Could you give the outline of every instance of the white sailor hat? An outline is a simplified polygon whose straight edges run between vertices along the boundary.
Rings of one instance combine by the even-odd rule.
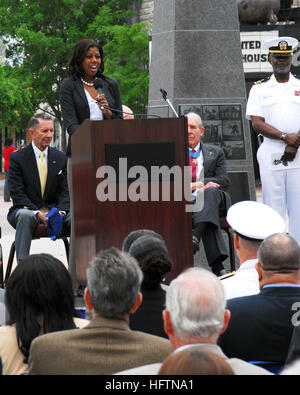
[[[263,49],[267,49],[269,50],[269,54],[271,54],[275,56],[288,56],[292,54],[298,45],[298,40],[292,37],[279,37],[277,38],[268,40],[263,43],[261,48]]]
[[[234,231],[243,237],[256,240],[263,240],[267,237],[275,233],[285,233],[285,222],[281,216],[273,209],[271,207],[259,202],[253,201],[241,201],[231,206],[227,213],[227,221]]]

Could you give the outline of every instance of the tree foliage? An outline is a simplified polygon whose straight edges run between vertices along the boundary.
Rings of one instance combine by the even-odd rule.
[[[137,24],[131,25],[132,7],[134,0],[0,0],[0,12],[1,16],[0,33],[7,46],[7,56],[12,63],[14,76],[14,70],[18,70],[17,76],[26,76],[24,81],[31,90],[33,100],[33,106],[37,107],[37,103],[48,103],[49,111],[61,122],[61,114],[59,104],[59,89],[62,81],[66,76],[66,69],[75,43],[82,38],[90,38],[98,40],[103,45],[105,57],[105,73],[119,81],[123,103],[133,107],[133,111],[140,111],[139,103],[147,104],[148,86],[148,34],[145,24]]]
[[[11,66],[0,66],[0,90],[1,94],[0,107],[0,127],[11,126],[16,126],[21,128],[25,126],[24,123],[32,114],[33,108],[31,91],[26,87],[26,83],[22,84],[22,79],[17,77],[18,72],[13,73]]]

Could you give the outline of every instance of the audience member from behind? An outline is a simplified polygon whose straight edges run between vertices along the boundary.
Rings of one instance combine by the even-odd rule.
[[[173,350],[177,352],[189,347],[197,345],[200,350],[213,352],[223,358],[231,367],[236,375],[271,374],[265,370],[256,366],[251,365],[244,361],[235,358],[230,360],[216,343],[219,335],[226,331],[230,318],[230,311],[226,309],[226,301],[221,281],[213,274],[208,270],[194,267],[186,270],[171,282],[167,290],[166,299],[166,308],[163,313],[164,325],[165,330],[168,335]],[[157,374],[161,366],[161,362],[125,371],[119,372],[120,375],[146,375]],[[161,361],[165,360],[161,357]]]
[[[4,185],[4,202],[9,202],[10,200],[10,194],[8,186],[9,166],[9,157],[11,153],[17,150],[17,149],[13,144],[13,138],[9,137],[5,139],[3,151],[4,165],[5,182]]]
[[[258,250],[258,261],[256,268],[258,272],[260,287],[260,294],[247,296],[228,300],[227,306],[232,315],[227,331],[219,337],[219,345],[229,357],[241,358],[246,361],[271,361],[283,365],[287,358],[287,354],[293,331],[292,318],[294,313],[293,304],[300,301],[300,248],[297,242],[291,237],[285,234],[274,234],[264,240]]]
[[[292,323],[294,327],[292,336],[291,341],[289,347],[287,358],[285,364],[285,369],[287,369],[291,368],[291,369],[295,371],[294,368],[298,370],[298,374],[300,374],[300,368],[299,370],[300,364],[300,332],[299,319],[300,321],[299,314],[299,302],[296,302],[295,306],[293,306],[293,308],[294,314]],[[295,367],[292,369],[292,366]]]
[[[143,274],[143,281],[141,285],[141,290],[143,297],[143,301],[140,307],[135,314],[130,316],[130,328],[134,330],[138,330],[158,336],[168,338],[164,330],[162,315],[165,304],[165,291],[161,286],[162,281],[164,280],[167,273],[171,271],[172,267],[172,263],[168,255],[168,250],[164,241],[157,237],[148,234],[137,238],[131,245],[128,251],[130,255],[134,257],[138,262]]]
[[[157,375],[235,375],[231,367],[223,357],[207,350],[203,350],[197,346],[193,346],[173,353],[165,359]]]
[[[281,216],[273,209],[265,204],[253,201],[243,201],[237,203],[230,207],[227,213],[227,221],[235,232],[234,244],[240,262],[240,266],[237,271],[221,277],[227,299],[259,293],[259,285],[258,274],[255,265],[257,262],[257,251],[263,240],[267,237],[275,233],[281,233],[285,231],[285,223]]]
[[[36,254],[27,257],[14,270],[9,279],[6,287],[5,302],[10,317],[6,326],[0,327],[0,355],[3,366],[3,374],[9,375],[14,374],[26,374],[28,370],[28,359],[30,346],[33,339],[42,334],[85,326],[89,321],[76,318],[77,314],[74,305],[74,297],[70,275],[61,261],[48,254]]]
[[[136,241],[139,237],[146,235],[159,238],[159,239],[163,241],[163,239],[161,235],[150,229],[138,229],[131,232],[127,235],[123,241],[122,246],[122,251],[127,252],[128,252],[132,243]]]
[[[119,371],[148,363],[158,362],[170,354],[171,348],[168,340],[141,332],[129,330],[129,315],[134,313],[141,303],[142,297],[140,290],[142,279],[142,273],[136,260],[128,254],[113,248],[102,252],[93,259],[90,266],[87,270],[87,286],[84,293],[85,301],[88,308],[92,313],[92,319],[89,325],[82,329],[59,332],[39,337],[32,343],[29,361],[30,373],[42,375],[47,374],[71,374],[75,375],[94,374],[112,374]]]

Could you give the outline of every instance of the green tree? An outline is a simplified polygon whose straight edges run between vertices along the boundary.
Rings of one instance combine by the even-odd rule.
[[[134,24],[130,26],[126,24],[112,25],[112,17],[108,6],[104,6],[99,10],[99,14],[95,19],[94,23],[90,25],[90,29],[91,33],[98,37],[103,37],[105,41],[104,49],[105,53],[105,66],[111,76],[118,80],[122,96],[123,103],[129,106],[136,113],[145,111],[145,105],[147,104],[148,96],[149,75],[148,26],[144,23]]]
[[[130,8],[135,0],[0,0],[0,11],[1,17],[0,34],[7,46],[7,57],[21,72],[26,78],[27,87],[32,88],[34,110],[38,107],[37,103],[47,103],[50,111],[61,123],[61,114],[59,104],[59,89],[62,81],[66,74],[66,68],[69,61],[74,44],[82,38],[92,38],[100,41],[104,48],[106,69],[107,75],[117,78],[120,84],[122,97],[125,104],[132,105],[133,109],[137,109],[136,104],[142,101],[145,106],[147,101],[148,85],[147,65],[148,51],[148,45],[147,32],[144,25],[130,25],[132,13]],[[122,35],[128,38],[124,42]]]
[[[22,79],[18,77],[17,69],[12,72],[11,66],[0,66],[0,90],[1,94],[0,107],[0,128],[7,126],[13,126],[23,128],[25,127],[26,120],[32,115],[33,108],[32,101],[32,92],[26,86],[26,82],[23,78],[23,86],[22,83]]]

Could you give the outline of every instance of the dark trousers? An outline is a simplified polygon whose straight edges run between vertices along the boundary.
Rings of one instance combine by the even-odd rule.
[[[16,251],[17,261],[21,260],[28,256],[30,252],[30,248],[33,234],[39,223],[39,221],[33,211],[28,209],[16,209],[9,213],[7,218],[12,227],[16,228],[15,241],[15,245]],[[71,217],[69,212],[63,219],[63,226],[70,229],[71,221]]]
[[[4,192],[4,202],[9,202],[10,200],[10,192],[8,186],[9,169],[5,170],[4,171],[5,175]]]
[[[219,218],[226,214],[225,199],[224,192],[217,188],[212,187],[204,190],[204,202],[202,211],[192,213],[192,218],[195,236],[197,237],[199,241],[202,239],[203,244],[208,263],[210,267],[225,260],[228,256],[227,250],[219,224]]]

